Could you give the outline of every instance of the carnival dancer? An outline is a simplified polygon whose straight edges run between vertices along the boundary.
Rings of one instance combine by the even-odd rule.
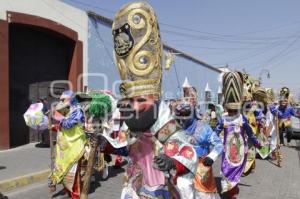
[[[216,198],[217,188],[212,169],[212,165],[216,160],[218,156],[222,153],[223,149],[223,145],[221,139],[217,135],[212,129],[206,121],[200,120],[196,113],[197,101],[197,93],[195,87],[183,88],[190,91],[184,93],[184,97],[181,104],[178,105],[176,109],[176,116],[178,116],[180,123],[185,130],[189,138],[189,142],[193,145],[199,159],[199,163],[198,165],[197,172],[193,181],[182,179],[177,179],[177,187],[179,188],[182,198],[189,199],[212,199]],[[209,148],[212,146],[212,150]]]
[[[252,129],[253,133],[257,136],[260,135],[260,130],[261,132],[263,125],[264,127],[265,116],[260,106],[261,103],[255,98],[257,96],[256,94],[254,98],[254,93],[257,89],[257,87],[254,82],[252,77],[251,77],[247,74],[244,73],[243,76],[244,83],[243,90],[243,107],[242,105],[243,114],[247,119],[249,124]],[[255,171],[256,161],[256,149],[252,141],[248,137],[248,145],[247,160],[245,168],[243,174],[243,176],[249,175],[249,174],[254,172]]]
[[[247,136],[251,139],[256,147],[260,148],[260,145],[255,136],[249,124],[247,119],[241,114],[241,110],[243,90],[243,81],[242,74],[235,72],[228,72],[223,75],[223,85],[224,103],[224,107],[227,112],[222,117],[222,121],[217,126],[216,131],[218,134],[224,129],[224,151],[222,157],[222,162],[221,169],[222,179],[221,183],[222,187],[222,193],[227,193],[232,198],[237,198],[239,191],[238,187],[238,183],[243,172],[246,164],[247,158]]]
[[[268,136],[270,147],[270,153],[269,157],[273,160],[275,160],[277,159],[275,151],[277,147],[277,139],[276,124],[276,120],[275,116],[271,113],[269,106],[274,103],[275,99],[274,94],[274,92],[272,88],[268,88],[266,89],[267,95],[267,108],[268,110],[266,114],[266,135]]]
[[[249,124],[253,131],[255,135],[258,131],[257,121],[255,115],[255,104],[253,99],[252,90],[253,90],[252,86],[253,84],[250,77],[246,74],[246,77],[243,73],[244,81],[243,100],[242,111],[243,109],[243,114],[247,119]],[[247,139],[248,145],[247,155],[247,159],[245,167],[243,172],[243,176],[247,176],[250,172],[254,172],[255,166],[256,151],[255,147],[250,139]]]
[[[263,159],[267,158],[272,152],[274,149],[272,151],[271,147],[271,143],[276,137],[276,133],[274,132],[275,128],[273,123],[274,119],[270,112],[268,107],[268,103],[270,103],[270,98],[267,93],[266,89],[261,87],[257,87],[254,91],[253,95],[255,100],[257,103],[259,108],[256,110],[261,113],[260,114],[259,119],[257,119],[258,127],[258,134],[256,135],[258,139],[262,146],[261,149],[256,150],[259,155]],[[271,139],[272,137],[273,135],[273,139]]]
[[[283,134],[285,130],[286,133],[287,141],[287,145],[290,145],[291,137],[291,130],[292,132],[291,125],[291,118],[292,116],[300,118],[300,115],[295,113],[294,109],[290,104],[290,92],[289,88],[285,87],[282,87],[280,91],[280,96],[279,107],[274,104],[270,105],[270,109],[273,115],[274,114],[279,120],[279,125],[280,145],[284,145],[284,138]]]
[[[80,186],[81,182],[80,177],[80,161],[84,154],[85,150],[86,138],[83,127],[84,123],[84,114],[82,109],[78,106],[76,98],[74,92],[70,90],[64,92],[60,98],[61,101],[57,104],[55,113],[53,114],[53,118],[59,122],[58,126],[54,127],[57,131],[56,158],[55,157],[54,169],[51,174],[49,178],[49,186],[53,191],[56,189],[52,189],[59,183],[62,183],[71,196],[72,199],[79,199],[80,195]]]
[[[187,137],[184,130],[180,129],[172,115],[169,105],[160,100],[161,92],[162,65],[161,58],[162,48],[156,15],[152,7],[143,2],[126,4],[116,15],[113,25],[113,31],[114,47],[116,59],[122,81],[120,88],[120,92],[123,97],[119,104],[121,118],[126,124],[129,130],[125,137],[121,136],[116,138],[109,136],[103,136],[101,142],[103,147],[103,151],[107,153],[113,153],[129,157],[128,167],[126,171],[125,182],[122,192],[121,198],[178,198],[180,197],[170,177],[174,177],[174,182],[176,182],[176,177],[181,178],[193,179],[198,163],[196,152],[191,145],[187,143]]]

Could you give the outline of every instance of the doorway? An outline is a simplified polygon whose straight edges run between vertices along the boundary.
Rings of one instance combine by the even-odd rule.
[[[10,147],[14,147],[29,143],[30,137],[29,129],[25,124],[23,117],[24,112],[26,111],[30,104],[35,102],[30,95],[30,85],[45,82],[50,82],[56,80],[68,80],[69,78],[70,69],[76,43],[75,41],[61,34],[48,29],[36,26],[14,23],[10,23],[9,26],[9,121]],[[44,94],[36,94],[40,96]]]

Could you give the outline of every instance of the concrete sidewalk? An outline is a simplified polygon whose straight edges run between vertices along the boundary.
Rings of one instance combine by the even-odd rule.
[[[45,181],[50,173],[50,148],[38,148],[34,146],[38,143],[32,143],[21,147],[3,151],[0,151],[0,192],[7,192],[36,182]]]

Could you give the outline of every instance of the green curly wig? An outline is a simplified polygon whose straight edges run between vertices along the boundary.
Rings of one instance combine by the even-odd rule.
[[[90,115],[91,114],[95,117],[97,117],[102,118],[106,116],[106,114],[111,112],[112,108],[112,103],[110,98],[108,95],[101,93],[90,93],[92,94],[88,94],[92,97],[92,100],[88,111],[89,111]]]

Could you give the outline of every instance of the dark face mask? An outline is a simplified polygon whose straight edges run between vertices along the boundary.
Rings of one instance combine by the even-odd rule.
[[[194,108],[191,104],[185,103],[181,104],[176,107],[175,113],[178,123],[185,129],[189,127],[192,123],[195,116],[195,106]]]
[[[158,117],[158,101],[157,103],[151,106],[148,110],[141,112],[131,111],[127,111],[122,113],[125,119],[124,120],[126,124],[131,131],[135,133],[141,133],[146,131],[149,130],[156,121]]]

